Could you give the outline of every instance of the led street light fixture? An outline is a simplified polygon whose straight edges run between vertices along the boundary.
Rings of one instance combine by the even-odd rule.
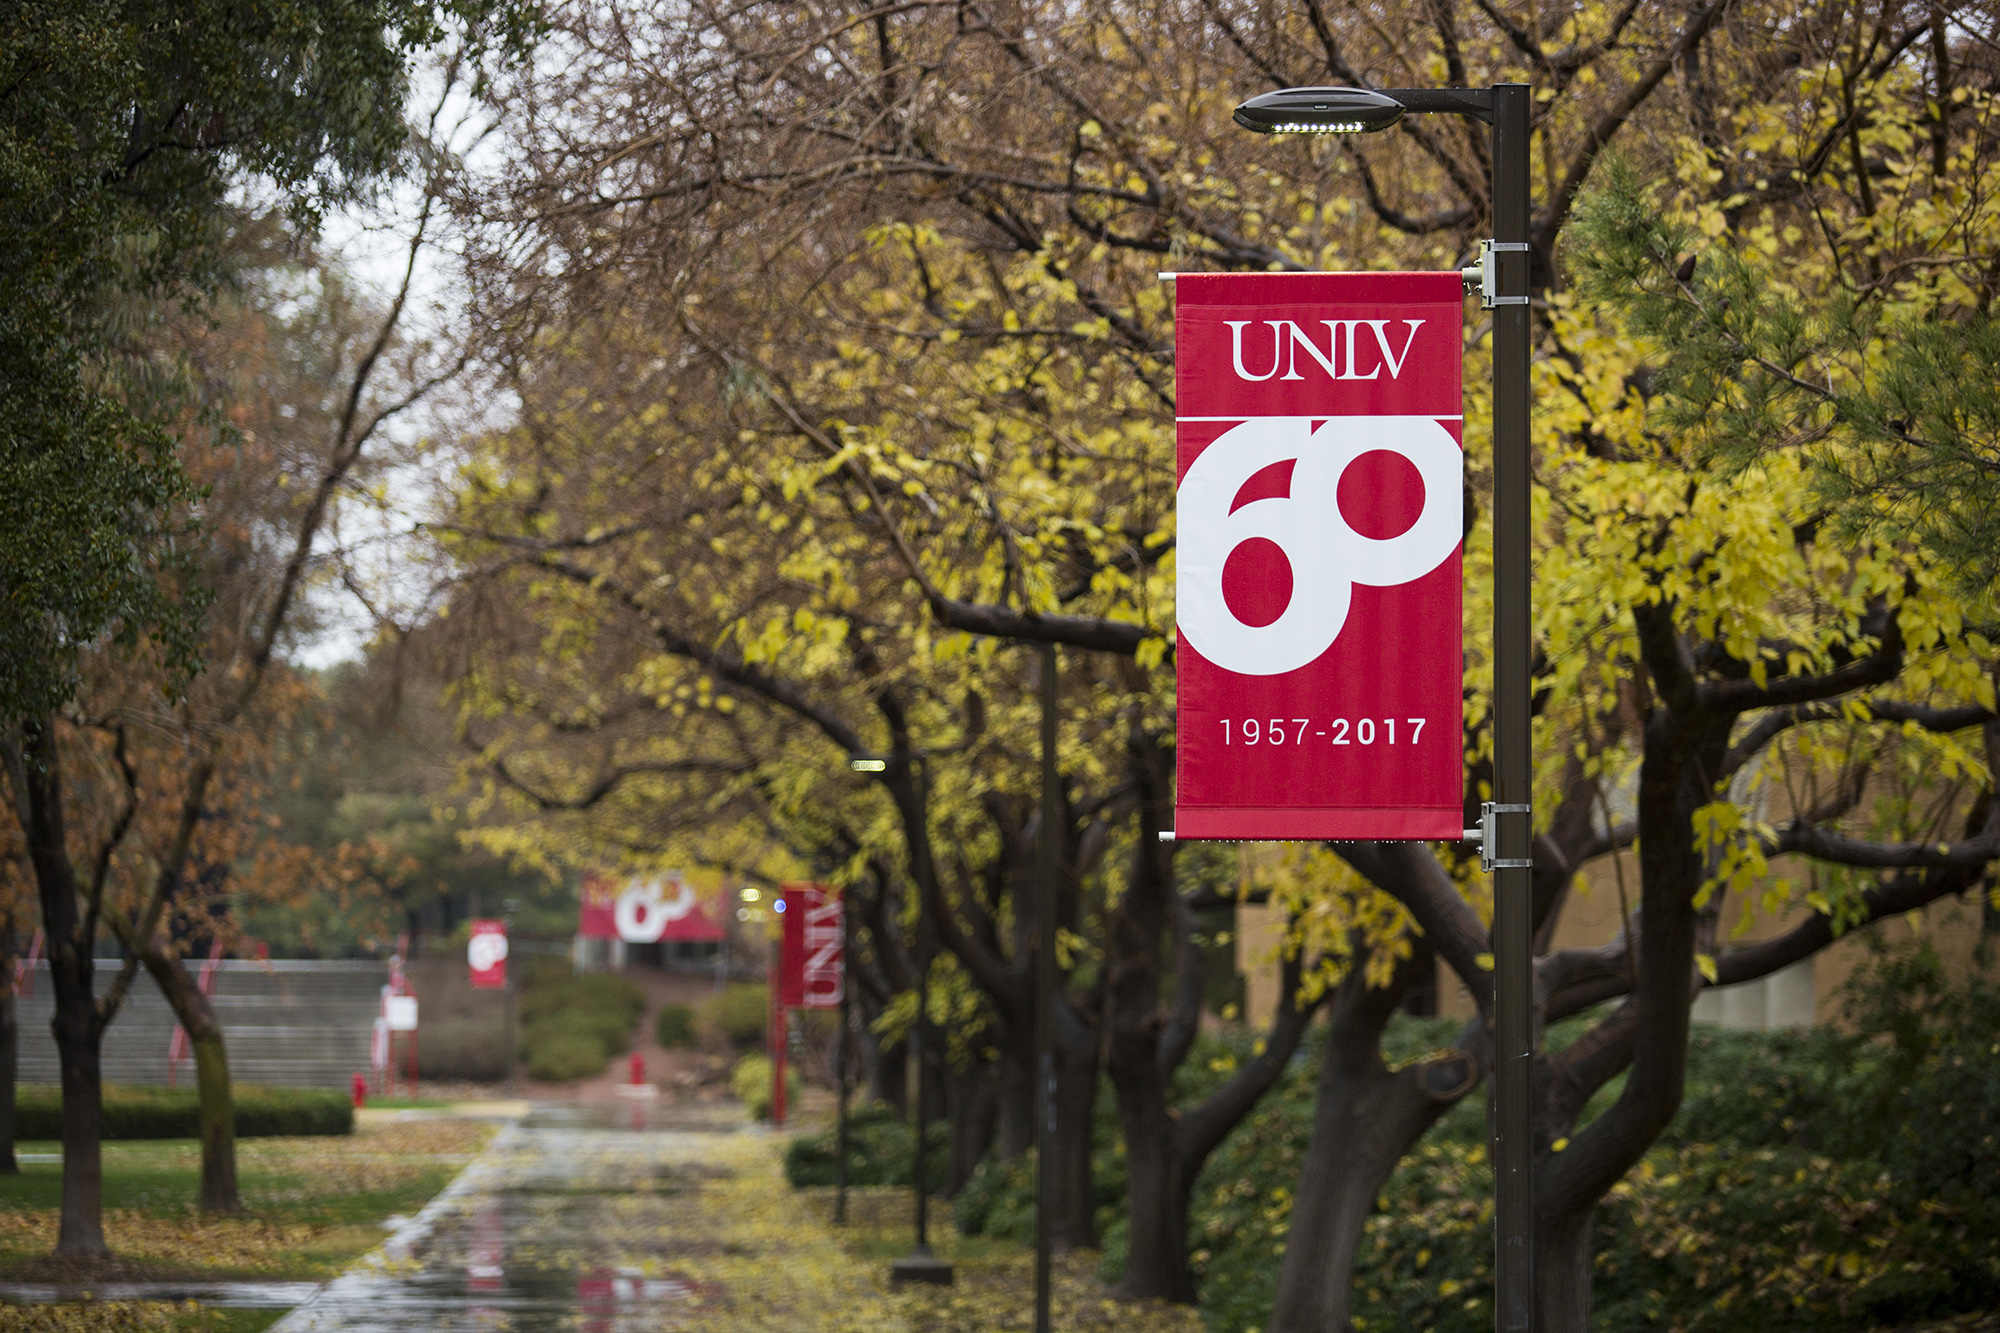
[[[856,757],[850,759],[849,766],[852,771],[859,772],[877,773],[886,771],[888,765],[884,759],[869,757]]]
[[[1242,127],[1260,133],[1305,133],[1334,134],[1371,132],[1392,127],[1407,110],[1402,102],[1381,93],[1361,88],[1289,88],[1259,95],[1237,106],[1233,119]]]

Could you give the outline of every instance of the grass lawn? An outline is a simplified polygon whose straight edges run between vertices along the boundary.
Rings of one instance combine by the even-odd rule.
[[[58,1223],[61,1163],[27,1162],[18,1176],[0,1176],[0,1280],[77,1283],[116,1281],[321,1280],[330,1277],[384,1239],[383,1220],[416,1211],[461,1169],[497,1129],[488,1122],[439,1118],[364,1125],[346,1137],[239,1139],[239,1177],[246,1213],[238,1218],[204,1218],[195,1210],[200,1146],[190,1139],[104,1143],[104,1223],[113,1263],[76,1269],[48,1259]],[[195,1309],[158,1302],[95,1303],[4,1308],[0,1324],[30,1329],[214,1330],[218,1333],[255,1333],[283,1312]],[[59,1144],[22,1142],[21,1154],[55,1154]]]

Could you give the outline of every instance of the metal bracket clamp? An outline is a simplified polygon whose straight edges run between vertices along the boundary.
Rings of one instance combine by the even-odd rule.
[[[1497,255],[1527,254],[1531,248],[1527,242],[1500,242],[1481,239],[1479,263],[1460,270],[1468,295],[1477,292],[1485,309],[1509,305],[1529,305],[1531,298],[1527,295],[1501,295],[1499,289],[1501,285]]]
[[[1481,808],[1481,822],[1478,827],[1465,829],[1463,840],[1475,843],[1479,846],[1482,872],[1488,873],[1497,869],[1532,869],[1531,858],[1499,858],[1493,854],[1497,844],[1497,816],[1501,814],[1530,814],[1532,807],[1526,804],[1483,802]]]

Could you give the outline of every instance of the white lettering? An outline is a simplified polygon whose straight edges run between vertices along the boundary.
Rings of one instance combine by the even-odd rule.
[[[1417,330],[1425,320],[1403,320],[1409,329],[1404,348],[1400,356],[1391,353],[1385,332],[1386,320],[1367,321],[1373,330],[1384,360],[1390,368],[1392,380],[1399,378],[1401,365],[1406,361]],[[1350,330],[1350,367],[1352,362],[1352,347]]]
[[[1253,383],[1267,380],[1277,373],[1278,363],[1282,355],[1282,331],[1276,321],[1266,321],[1274,328],[1273,357],[1271,368],[1262,375],[1250,375],[1244,366],[1242,347],[1242,330],[1250,321],[1224,321],[1231,330],[1233,366],[1237,377]]]
[[[1331,325],[1336,323],[1345,328],[1346,372],[1336,377],[1345,380],[1373,380],[1379,376],[1380,366],[1365,376],[1357,374],[1355,370],[1355,325],[1371,321],[1351,320],[1327,321]]]
[[[1322,366],[1330,378],[1335,378],[1336,339],[1332,332],[1334,321],[1322,321],[1330,328],[1330,338],[1328,352],[1322,357],[1317,347],[1299,325],[1291,321],[1283,321],[1291,333],[1291,356],[1288,362],[1287,372],[1282,378],[1288,380],[1299,380],[1304,378],[1296,370],[1296,351],[1302,344],[1311,357]]]
[[[1324,354],[1299,324],[1290,320],[1261,321],[1273,329],[1273,356],[1270,368],[1261,375],[1249,373],[1243,361],[1243,328],[1256,321],[1223,321],[1231,329],[1233,369],[1238,378],[1250,382],[1263,382],[1276,376],[1288,381],[1305,379],[1296,366],[1297,351],[1302,347],[1332,380],[1377,380],[1384,363],[1396,381],[1414,343],[1415,334],[1426,320],[1403,320],[1408,330],[1401,352],[1393,351],[1385,330],[1390,320],[1342,319],[1318,321],[1329,329],[1329,345]],[[1356,329],[1361,325],[1369,326],[1381,355],[1381,363],[1365,375],[1357,372]],[[1344,344],[1344,365],[1340,364]],[[1285,372],[1279,375],[1281,361]]]
[[[829,1008],[839,1005],[843,990],[843,902],[839,897],[814,891],[806,896],[803,941],[807,955],[803,964],[803,989],[807,1008]]]

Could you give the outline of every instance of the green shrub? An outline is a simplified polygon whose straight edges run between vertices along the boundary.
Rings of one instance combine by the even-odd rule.
[[[502,1018],[459,1018],[426,1023],[422,1029],[419,1045],[419,1071],[422,1078],[488,1081],[503,1079],[507,1073],[505,1024]]]
[[[607,973],[574,974],[566,962],[538,959],[527,975],[520,1003],[522,1055],[532,1078],[545,1081],[567,1081],[600,1075],[611,1057],[628,1051],[632,1031],[645,1009],[645,994],[637,984],[624,977]]]
[[[1670,1327],[1693,1333],[1806,1333],[1894,1325],[1965,1309],[1988,1308],[2000,1293],[1992,1259],[1996,1209],[1965,1202],[1949,1208],[1910,1197],[1872,1161],[1839,1162],[1798,1149],[1695,1144],[1655,1150],[1613,1190],[1595,1215],[1594,1328],[1623,1333]],[[1420,1328],[1444,1333],[1472,1333],[1491,1328],[1491,1171],[1481,1147],[1450,1141],[1425,1144],[1398,1168],[1362,1241],[1353,1308],[1357,1329]],[[1252,1253],[1283,1241],[1281,1217],[1231,1237],[1234,1247]]]
[[[549,986],[567,983],[577,975],[570,958],[550,955],[537,955],[527,958],[514,977],[524,998],[531,992]]]
[[[772,1113],[773,1069],[770,1060],[765,1055],[753,1053],[740,1057],[732,1069],[729,1081],[732,1092],[746,1107],[754,1119],[768,1119]],[[786,1084],[788,1107],[797,1107],[802,1084],[796,1066],[787,1066]]]
[[[623,1018],[629,1028],[643,1015],[646,1001],[643,989],[630,979],[614,973],[571,973],[567,964],[560,964],[560,970],[547,968],[536,971],[524,987],[520,1000],[520,1013],[524,1022],[565,1010],[582,1010],[612,1014]]]
[[[1954,988],[1924,949],[1884,957],[1858,975],[1845,1000],[1853,1031],[1751,1032],[1694,1029],[1684,1105],[1669,1132],[1596,1211],[1593,1327],[1611,1333],[1672,1327],[1690,1333],[1816,1333],[1919,1321],[2000,1304],[2000,1060],[2000,988],[1985,980]],[[1394,1172],[1358,1251],[1353,1309],[1355,1328],[1471,1333],[1491,1327],[1492,1179],[1485,1146],[1484,1097],[1471,1096],[1448,1112]],[[1267,1321],[1300,1161],[1311,1134],[1312,1062],[1288,1074],[1216,1153],[1197,1185],[1189,1245],[1210,1327],[1261,1328]],[[1384,1041],[1393,1056],[1403,1059],[1448,1040],[1451,1025],[1398,1019]],[[1122,1250],[1122,1221],[1106,1229],[1107,1268]],[[1559,1046],[1588,1019],[1553,1026],[1549,1044]],[[1616,1082],[1592,1101],[1598,1110],[1618,1091]]]
[[[1032,1149],[1010,1162],[991,1157],[981,1162],[953,1202],[953,1219],[961,1234],[987,1236],[1033,1244],[1035,1234],[1036,1153]],[[909,1155],[906,1147],[903,1157],[906,1163]]]
[[[236,1087],[235,1124],[237,1134],[244,1137],[277,1136],[336,1136],[351,1133],[355,1122],[350,1091],[277,1088],[247,1085]]]
[[[561,1024],[544,1024],[535,1029],[524,1047],[525,1068],[532,1079],[549,1082],[562,1082],[594,1077],[602,1073],[609,1062],[610,1054],[598,1037],[588,1029]]]
[[[1881,953],[1851,979],[1844,1001],[1857,1030],[1845,1081],[1838,1087],[1852,1109],[1837,1125],[1841,1133],[1824,1135],[1824,1150],[1840,1155],[1873,1154],[1914,1191],[1951,1200],[2000,1198],[2000,979],[1980,975],[1963,984],[1952,982],[1926,939],[1912,949]]]
[[[907,1186],[912,1183],[914,1128],[885,1103],[871,1102],[849,1108],[849,1184],[855,1186]],[[837,1127],[829,1126],[823,1133],[793,1137],[785,1152],[785,1171],[788,1180],[796,1189],[837,1184]],[[945,1182],[949,1159],[948,1125],[934,1121],[930,1126],[928,1178],[935,1186]]]
[[[587,973],[574,978],[570,987],[571,1007],[615,1015],[622,1019],[627,1031],[638,1023],[646,1009],[645,991],[629,978],[613,973]]]
[[[344,1135],[353,1131],[354,1118],[349,1093],[319,1089],[279,1088],[240,1084],[233,1086],[236,1134],[241,1137]],[[104,1086],[103,1138],[107,1140],[198,1138],[199,1122],[198,1098],[195,1089],[118,1085]],[[23,1085],[17,1089],[16,1136],[23,1140],[55,1140],[61,1137],[61,1089],[48,1085]]]
[[[523,1049],[550,1040],[562,1040],[577,1036],[586,1036],[595,1040],[609,1054],[621,1054],[629,1049],[631,1029],[621,1016],[600,1011],[570,1009],[554,1012],[524,1026],[522,1038]]]
[[[683,1048],[694,1044],[694,1010],[690,1005],[670,1003],[662,1006],[655,1016],[655,1041],[663,1048]]]
[[[758,1046],[764,1042],[770,1018],[768,989],[762,983],[733,983],[707,1000],[702,1008],[705,1024],[736,1048]]]

